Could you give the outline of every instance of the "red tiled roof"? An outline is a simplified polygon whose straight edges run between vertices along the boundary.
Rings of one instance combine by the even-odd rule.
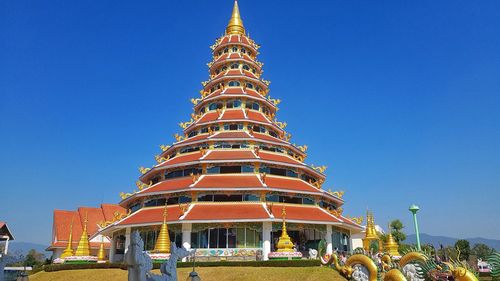
[[[202,116],[197,122],[198,123],[202,123],[207,122],[214,121],[219,117],[218,112],[214,111],[213,112],[209,112]]]
[[[159,167],[161,167],[173,165],[183,163],[192,162],[198,160],[202,156],[200,151],[195,151],[197,152],[190,153],[180,154],[175,157],[164,162],[159,165]]]
[[[231,110],[225,110],[225,111],[222,117],[222,120],[228,120],[241,119],[245,119],[244,112],[240,109],[235,109]]]
[[[298,161],[291,158],[284,154],[271,153],[267,152],[261,150],[260,152],[259,150],[259,157],[264,160],[271,161],[287,163],[292,164],[302,164],[302,163]]]
[[[247,138],[251,137],[245,132],[239,131],[240,132],[234,131],[236,132],[221,132],[212,136],[211,138],[217,139],[222,138]]]
[[[0,235],[8,235],[10,240],[14,240],[14,238],[8,227],[6,223],[2,221],[0,221]]]
[[[73,226],[72,230],[73,238],[73,242],[78,243],[83,230],[83,222],[86,215],[88,219],[87,228],[89,236],[91,236],[98,231],[98,224],[107,220],[109,221],[113,219],[115,211],[123,214],[127,213],[125,209],[118,205],[112,204],[102,204],[100,208],[94,208],[82,207],[78,208],[78,211],[54,210],[53,221],[53,238],[52,245],[58,241],[68,241],[71,223]]]
[[[269,119],[268,121],[264,116],[263,113],[257,111],[251,110],[249,110],[248,113],[248,119],[253,120],[264,123],[269,123]]]
[[[286,143],[285,141],[278,138],[275,138],[269,135],[264,134],[260,133],[255,133],[254,131],[253,136],[256,138],[271,141],[277,142]]]
[[[188,188],[193,182],[192,178],[190,177],[183,177],[181,178],[177,178],[163,181],[155,185],[140,192],[140,194],[156,193],[157,192],[171,191],[175,190]]]
[[[127,210],[124,208],[118,205],[114,204],[101,204],[101,208],[105,219],[107,221],[112,221],[114,218],[116,213],[121,214],[127,213]]]
[[[311,186],[300,179],[281,177],[276,177],[268,175],[267,175],[265,180],[265,184],[270,188],[285,189],[298,191],[317,192],[319,191],[316,188]]]
[[[252,151],[246,150],[230,150],[226,151],[222,150],[222,151],[213,150],[202,160],[228,160],[249,159],[254,159],[256,158]]]
[[[262,183],[259,180],[256,175],[205,175],[193,186],[196,188],[248,188],[263,187]]]
[[[143,208],[136,212],[132,214],[117,224],[119,225],[129,225],[151,223],[162,223],[163,219],[164,207],[156,207],[154,208]],[[181,211],[179,206],[175,205],[176,206],[168,206],[167,208],[168,212],[167,221],[177,221],[181,215]]]
[[[232,204],[195,204],[193,208],[189,211],[184,219],[188,221],[191,220],[242,220],[240,219],[250,220],[254,219],[256,220],[267,219],[270,217],[261,204],[247,204],[236,203]]]
[[[241,94],[241,95],[245,94],[242,88],[240,87],[229,87],[231,88],[227,88],[225,92],[224,90],[224,94]]]
[[[234,76],[238,75],[242,75],[241,71],[238,69],[230,69],[232,70],[228,70],[226,74],[227,75]]]
[[[316,221],[335,222],[341,222],[341,221],[330,215],[326,213],[316,206],[310,206],[300,205],[294,206],[290,205],[286,205],[285,209],[286,211],[286,220]],[[281,218],[282,211],[283,205],[279,204],[273,204],[272,208],[272,213],[275,218]]]

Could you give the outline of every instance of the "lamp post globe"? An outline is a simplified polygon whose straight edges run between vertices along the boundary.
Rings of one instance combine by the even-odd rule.
[[[417,205],[413,204],[409,207],[409,211],[413,213],[414,214],[416,214],[420,209]]]
[[[185,280],[188,281],[201,281],[201,279],[195,271],[192,271],[189,275],[187,279]]]

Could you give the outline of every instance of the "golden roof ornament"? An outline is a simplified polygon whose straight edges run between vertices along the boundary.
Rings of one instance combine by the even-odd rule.
[[[382,249],[382,244],[380,239],[379,238],[375,228],[374,218],[372,213],[368,211],[367,212],[367,222],[365,236],[366,237],[362,239],[364,251],[369,251],[371,246],[372,242],[376,242],[378,243],[378,247],[379,253]]]
[[[285,218],[286,220],[286,212],[285,205],[283,205],[282,214],[283,219],[282,226],[282,233],[278,241],[277,248],[278,248],[277,252],[294,252],[293,247],[294,246],[288,234],[287,234]]]
[[[86,212],[84,222],[84,226],[80,240],[75,253],[75,256],[90,256],[90,251],[88,237],[87,229],[88,217],[88,212]]]
[[[167,208],[167,204],[165,204],[163,215],[163,223],[162,225],[155,245],[154,252],[159,253],[170,253],[170,243],[171,243],[168,230],[167,222],[168,212]]]
[[[226,34],[235,35],[245,35],[245,27],[244,29],[242,18],[241,20],[238,4],[239,3],[235,0],[233,8],[232,15],[226,28]]]
[[[66,248],[63,252],[60,257],[63,259],[67,257],[73,256],[74,254],[72,248],[72,237],[73,227],[74,217],[73,215],[72,220],[70,226],[70,231],[68,239],[68,243]]]

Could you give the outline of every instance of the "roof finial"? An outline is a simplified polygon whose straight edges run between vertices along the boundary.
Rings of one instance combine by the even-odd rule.
[[[245,28],[244,28],[242,19],[241,19],[237,0],[235,0],[231,18],[230,19],[226,29],[226,34],[230,34],[243,35],[245,34]]]

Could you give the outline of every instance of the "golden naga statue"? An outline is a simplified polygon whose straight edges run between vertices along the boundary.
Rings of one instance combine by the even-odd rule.
[[[113,219],[110,221],[105,221],[98,223],[99,227],[103,228],[107,226],[123,219],[127,217],[132,213],[130,209],[128,212],[129,213],[121,213],[117,211],[113,213]]]
[[[323,174],[324,174],[325,170],[326,172],[327,166],[323,165],[324,166],[319,166],[317,167],[313,165],[311,165],[311,168]]]
[[[286,128],[287,124],[286,122],[282,122],[278,121],[275,119],[274,121],[278,127],[280,127],[282,129]]]
[[[294,145],[295,146],[301,151],[305,153],[307,151],[308,147],[309,146],[305,145],[300,146]]]
[[[175,138],[177,142],[179,142],[186,139],[186,137],[184,136],[182,136],[176,133],[174,136],[174,138]]]
[[[321,188],[323,183],[324,183],[324,180],[320,179],[321,180],[314,181],[310,179],[309,180],[309,184],[313,185],[314,186],[319,189]]]
[[[203,99],[199,98],[194,99],[196,98],[191,98],[190,101],[194,104],[192,105],[196,105]]]
[[[138,168],[141,174],[144,174],[151,170],[150,168],[146,168],[142,166]]]
[[[270,94],[267,98],[268,100],[268,101],[272,102],[275,106],[279,105],[281,102],[281,100],[279,99],[275,99],[271,98]]]
[[[172,146],[168,145],[161,145],[159,146],[162,151],[166,151]]]
[[[191,119],[189,121],[185,122],[180,122],[179,125],[182,129],[186,129],[189,125],[193,124],[195,120]]]
[[[364,217],[362,216],[354,217],[346,216],[348,219],[356,223],[357,224],[361,225],[363,223],[364,219]]]
[[[166,161],[170,158],[170,154],[169,156],[166,157],[168,158],[162,157],[159,156],[161,155],[155,155],[155,157],[156,163],[160,164]]]
[[[148,188],[152,186],[152,181],[149,182],[149,185],[144,183],[143,182],[138,180],[137,182],[136,180],[136,186],[137,186],[139,190],[144,190],[142,189]]]
[[[293,155],[294,159],[295,159],[301,162],[304,162],[305,158],[305,156],[297,155]]]
[[[328,211],[332,214],[337,217],[341,217],[343,212],[343,208],[341,207],[340,207],[336,209],[328,209]]]
[[[345,192],[343,191],[334,191],[332,192],[330,188],[328,191],[328,193],[334,196],[339,198],[340,199],[342,198]]]
[[[120,194],[119,194],[121,198],[121,199],[125,199],[133,195],[133,193],[128,193],[120,192]]]
[[[445,280],[451,277],[455,280],[464,281],[478,281],[476,275],[465,265],[459,262],[446,262],[440,263],[435,261],[422,252],[414,252],[405,253],[397,263],[388,254],[384,254],[381,259],[381,266],[379,269],[373,260],[368,256],[362,253],[355,254],[349,257],[344,265],[340,265],[336,254],[328,255],[321,259],[322,264],[327,265],[332,264],[336,270],[340,272],[345,277],[352,280],[366,279],[370,281],[376,281],[380,275],[382,281],[397,281],[428,280]],[[420,265],[416,276],[408,271],[407,265],[411,265],[417,263]]]

